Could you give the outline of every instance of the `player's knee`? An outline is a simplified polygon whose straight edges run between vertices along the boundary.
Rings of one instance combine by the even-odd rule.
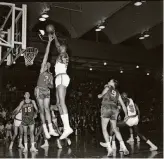
[[[45,111],[48,112],[50,111],[49,107],[45,107]]]
[[[118,132],[119,131],[118,127],[113,127],[113,132]]]
[[[30,131],[30,136],[33,136],[34,135],[33,131]]]

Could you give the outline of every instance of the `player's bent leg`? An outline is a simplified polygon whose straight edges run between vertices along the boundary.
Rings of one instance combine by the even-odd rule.
[[[134,131],[134,135],[136,138],[137,142],[140,142],[140,137],[138,135],[138,125],[134,125],[136,126],[133,126]]]
[[[43,125],[42,124],[44,132],[47,139],[51,138],[50,137],[50,135],[48,131],[47,126],[45,122],[44,109],[44,103],[43,99],[38,99],[37,97],[37,102],[39,106],[40,116],[41,120]]]
[[[24,146],[25,146],[23,151],[24,153],[28,151],[28,147],[27,144],[28,146],[27,135],[27,129],[28,127],[27,126],[23,126],[24,138]]]
[[[111,126],[110,128],[109,138],[110,144],[111,144],[113,140],[114,139],[116,138],[114,137],[113,139],[113,136],[115,136],[112,128]],[[100,145],[103,147],[107,147],[107,146],[106,142],[100,142]]]
[[[66,91],[66,87],[62,85],[60,85],[56,88],[58,89],[58,93],[59,97],[60,105],[62,109],[63,114],[61,116],[62,121],[64,126],[64,130],[62,135],[60,136],[60,140],[67,138],[69,135],[73,133],[73,130],[70,126],[69,121],[69,117],[67,108],[65,102]]]
[[[112,149],[114,150],[118,149],[116,147],[116,139],[115,141],[116,135],[114,134],[112,138]]]
[[[149,151],[150,150],[151,151],[155,151],[159,148],[157,146],[153,144],[150,140],[145,137],[145,136],[138,132],[138,128],[135,127],[137,126],[134,126],[135,134],[136,132],[138,136],[147,143],[150,147]]]
[[[51,116],[49,106],[50,102],[50,98],[45,98],[44,101],[44,106],[47,122],[48,120],[49,133],[50,135],[55,136],[59,136],[55,131],[53,128],[51,120]]]
[[[108,118],[101,117],[101,123],[103,136],[107,145],[107,148],[108,152],[107,156],[112,156],[113,152],[111,146],[109,138],[109,135],[107,131],[107,127],[110,119]]]
[[[31,145],[30,151],[32,152],[36,152],[39,151],[35,148],[34,135],[34,126],[35,128],[34,124],[30,125],[29,124],[30,131]]]
[[[129,153],[129,152],[126,147],[122,138],[121,133],[120,134],[118,127],[117,129],[116,123],[117,121],[116,120],[117,118],[113,120],[110,120],[110,122],[114,132],[115,132],[116,137],[120,143],[120,147],[122,147],[124,155],[128,155]]]
[[[68,138],[66,138],[66,140],[69,147],[71,144],[71,140]]]
[[[10,151],[13,147],[14,142],[16,137],[18,133],[18,127],[16,126],[14,126],[14,134],[11,142],[9,148]]]
[[[133,127],[129,127],[130,135],[130,137],[127,141],[127,143],[134,142],[133,131]]]

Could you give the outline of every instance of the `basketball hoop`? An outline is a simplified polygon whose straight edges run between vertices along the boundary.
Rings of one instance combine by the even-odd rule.
[[[33,47],[27,47],[25,51],[23,52],[25,61],[25,65],[28,66],[34,65],[33,64],[33,62],[38,53],[38,49]]]

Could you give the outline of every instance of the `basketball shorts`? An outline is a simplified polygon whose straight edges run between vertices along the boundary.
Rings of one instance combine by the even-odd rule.
[[[50,98],[50,90],[48,88],[38,87],[38,85],[35,89],[35,93],[34,91],[35,96],[37,99],[41,99]]]
[[[60,86],[58,85],[64,85],[62,86],[68,87],[69,83],[70,83],[70,79],[68,75],[66,74],[59,74],[56,76],[55,83],[56,87]]]
[[[14,119],[14,125],[15,127],[19,127],[20,126],[22,121],[20,120]]]
[[[29,126],[35,124],[35,122],[33,118],[28,116],[29,117],[23,117],[22,120],[22,126]]]
[[[112,104],[105,104],[101,106],[101,117],[104,118],[110,118],[110,120],[117,120],[118,114],[119,114],[119,110],[116,105]]]
[[[138,114],[137,116],[133,116],[128,118],[125,122],[128,126],[132,127],[133,126],[138,125],[139,121]]]

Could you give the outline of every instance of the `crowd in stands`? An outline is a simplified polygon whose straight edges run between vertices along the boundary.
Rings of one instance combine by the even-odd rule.
[[[78,134],[80,130],[80,132],[87,130],[93,133],[98,131],[101,132],[100,110],[101,104],[101,100],[97,98],[97,96],[102,90],[104,88],[105,82],[92,80],[88,82],[72,82],[71,87],[68,88],[67,103],[66,101],[69,110],[70,118],[70,123],[75,129],[75,134]],[[162,121],[163,116],[162,111],[162,103],[161,101],[160,103],[158,99],[153,98],[149,103],[149,105],[146,104],[148,103],[143,102],[139,102],[137,103],[141,111],[141,123],[151,122],[157,122]],[[11,113],[18,105],[23,98],[22,94],[20,98],[20,94],[14,101],[7,100],[0,104],[0,121],[1,125],[6,125],[7,121],[11,120]],[[52,91],[52,101],[54,101],[52,104],[55,104],[54,94],[55,92]],[[8,84],[7,89],[9,89],[10,88]]]

